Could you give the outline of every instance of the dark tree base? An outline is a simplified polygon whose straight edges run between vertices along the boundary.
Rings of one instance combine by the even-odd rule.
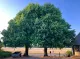
[[[44,48],[44,57],[48,56],[47,52],[47,48]]]
[[[44,55],[44,57],[48,56],[49,55]]]
[[[30,56],[25,54],[22,56],[28,57]]]

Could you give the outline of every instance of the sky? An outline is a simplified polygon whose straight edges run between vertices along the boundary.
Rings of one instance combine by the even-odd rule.
[[[45,3],[49,3],[53,4],[58,8],[59,8],[62,14],[62,16],[65,20],[67,22],[70,24],[72,29],[75,29],[77,35],[80,31],[80,26],[79,28],[80,22],[80,0],[0,0],[0,31],[2,31],[2,30],[7,28],[8,26],[8,22],[15,17],[18,12],[24,8],[30,3],[38,3],[42,5]]]

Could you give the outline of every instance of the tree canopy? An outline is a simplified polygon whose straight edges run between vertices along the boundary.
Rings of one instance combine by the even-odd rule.
[[[62,15],[59,9],[54,6],[53,4],[47,3],[43,5],[35,4],[31,3],[17,14],[16,17],[9,21],[9,25],[7,29],[8,30],[3,30],[2,32],[4,44],[7,46],[14,47],[18,47],[26,45],[27,49],[28,48],[32,46],[42,47],[47,48],[54,48],[54,47],[58,48],[62,48],[73,44],[71,43],[74,42],[75,33],[74,33],[75,31],[71,29],[71,27],[62,17]],[[46,54],[47,56],[47,53]]]

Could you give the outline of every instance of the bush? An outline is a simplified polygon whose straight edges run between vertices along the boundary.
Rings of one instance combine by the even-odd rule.
[[[3,46],[3,44],[0,40],[0,51]]]
[[[72,51],[67,51],[66,53],[67,57],[73,56],[72,55]]]
[[[12,53],[7,51],[0,51],[0,58],[5,58],[10,57]]]

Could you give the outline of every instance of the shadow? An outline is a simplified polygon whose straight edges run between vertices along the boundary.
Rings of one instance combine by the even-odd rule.
[[[22,56],[24,57],[20,57],[12,58],[14,57],[4,58],[5,59],[41,59],[39,57],[27,56],[29,57]],[[2,58],[1,57],[1,59],[2,59]]]
[[[38,57],[32,56],[26,57],[22,56],[24,57],[12,58],[13,57],[7,58],[3,58],[6,59],[67,59],[65,57],[61,57],[53,56],[45,56],[47,57],[42,56]]]

